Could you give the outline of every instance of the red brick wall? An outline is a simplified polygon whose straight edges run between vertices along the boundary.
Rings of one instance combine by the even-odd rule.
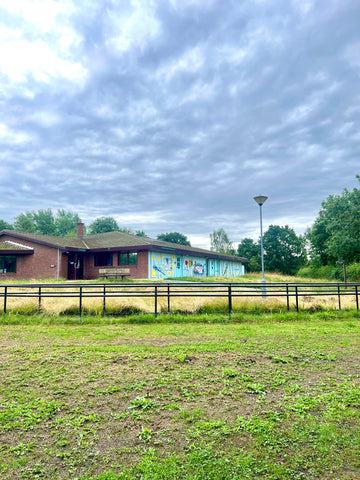
[[[16,273],[10,273],[0,274],[0,279],[9,279],[13,278],[28,279],[38,279],[57,278],[58,270],[57,266],[58,260],[58,249],[35,243],[28,240],[17,239],[8,235],[0,238],[2,242],[7,240],[34,248],[34,254],[30,255],[17,255]],[[118,266],[118,252],[113,252],[113,267],[126,268],[130,269],[130,278],[148,278],[148,252],[138,252],[138,260],[137,265]],[[84,279],[87,280],[99,278],[99,269],[104,267],[94,267],[94,254],[84,254]],[[59,278],[68,278],[68,254],[63,254],[60,250],[59,261],[60,259],[59,272]]]
[[[140,279],[141,278],[148,278],[148,252],[138,252],[137,265],[118,265],[118,252],[113,252],[113,263],[112,267],[103,267],[105,266],[95,267],[94,264],[94,254],[89,254],[85,255],[84,260],[84,279],[90,280],[91,279],[95,279],[100,277],[99,269],[108,268],[123,268],[130,269],[130,278]]]
[[[18,255],[16,265],[16,273],[4,273],[0,274],[0,279],[9,279],[13,278],[28,279],[44,279],[51,278],[56,279],[58,271],[57,267],[58,261],[58,249],[39,244],[26,240],[13,238],[15,237],[7,236],[1,237],[1,241],[7,240],[34,248],[34,254],[30,255]],[[60,263],[59,276],[66,279],[67,273],[67,256],[62,254],[60,250]]]

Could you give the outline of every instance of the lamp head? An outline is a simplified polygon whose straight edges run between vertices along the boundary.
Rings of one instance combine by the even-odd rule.
[[[254,199],[259,206],[262,206],[268,198],[267,196],[263,196],[262,195],[254,197]]]

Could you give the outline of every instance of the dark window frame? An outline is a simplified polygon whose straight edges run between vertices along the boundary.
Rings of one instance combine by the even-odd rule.
[[[113,253],[111,252],[100,252],[102,253],[98,253],[94,254],[94,266],[97,267],[113,266]]]
[[[119,252],[118,255],[118,265],[137,265],[138,261],[138,253],[136,252]]]
[[[4,274],[11,273],[16,273],[17,261],[17,256],[15,255],[0,255],[0,273],[6,273]]]

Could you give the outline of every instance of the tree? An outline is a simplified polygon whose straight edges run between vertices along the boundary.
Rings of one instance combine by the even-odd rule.
[[[160,240],[176,244],[188,246],[191,246],[190,242],[185,235],[182,234],[178,232],[172,232],[168,233],[165,233],[157,235],[157,239]]]
[[[0,220],[0,231],[3,230],[12,230],[14,229],[12,225],[9,223],[1,219]]]
[[[256,272],[261,270],[261,258],[260,243],[256,242],[249,238],[245,238],[238,244],[237,255],[246,259],[249,261],[246,265],[246,270],[250,272]]]
[[[54,216],[50,208],[45,210],[40,210],[37,212],[33,213],[36,234],[37,233],[48,235],[56,235],[56,229]]]
[[[211,248],[211,250],[214,251],[225,254],[234,254],[234,251],[232,243],[227,234],[223,228],[221,228],[217,230],[210,234]]]
[[[34,213],[32,212],[28,212],[28,211],[24,213],[20,213],[16,218],[15,216],[14,225],[14,229],[18,231],[30,233],[35,233],[36,230],[34,218]]]
[[[96,234],[109,232],[114,231],[119,231],[119,227],[116,221],[113,217],[99,217],[94,220],[89,226],[89,233],[92,234]]]
[[[332,264],[339,260],[344,260],[348,263],[360,261],[360,189],[355,188],[351,191],[345,188],[341,195],[330,195],[321,205],[321,209],[311,229],[309,229],[306,236],[310,243],[312,260],[316,260],[323,265]],[[355,176],[360,182],[360,175]]]
[[[120,232],[130,234],[134,234],[134,233],[131,228],[125,227],[119,227],[117,230]]]
[[[63,209],[58,209],[55,217],[51,209],[47,209],[45,210],[40,210],[36,212],[27,212],[19,214],[15,219],[13,226],[15,230],[31,233],[35,233],[60,236],[76,236],[77,230],[77,224],[80,220],[78,215]]]
[[[143,237],[147,237],[146,232],[145,234],[144,230],[136,230],[135,233],[136,236]]]
[[[297,236],[294,230],[288,226],[282,227],[274,225],[270,225],[269,229],[265,233],[263,237],[264,253],[264,262],[266,270],[271,271],[278,271],[285,274],[295,274],[307,261],[305,246],[305,242],[303,238]]]
[[[79,215],[62,209],[59,209],[56,214],[55,221],[56,235],[65,237],[66,236],[77,236],[77,225],[80,220]]]

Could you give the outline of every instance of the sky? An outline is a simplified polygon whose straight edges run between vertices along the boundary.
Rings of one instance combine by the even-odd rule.
[[[178,231],[188,236],[193,246],[209,248],[211,232],[223,227],[235,245],[246,237],[257,239],[259,235],[259,208],[252,198],[257,194],[269,197],[263,208],[264,232],[269,225],[288,225],[301,235],[313,223],[326,197],[360,186],[355,176],[360,171],[360,0],[0,0],[0,218],[11,223],[21,213],[43,209],[63,209],[77,213],[86,225],[102,215],[114,217],[120,226],[144,231],[152,238],[161,233]]]

